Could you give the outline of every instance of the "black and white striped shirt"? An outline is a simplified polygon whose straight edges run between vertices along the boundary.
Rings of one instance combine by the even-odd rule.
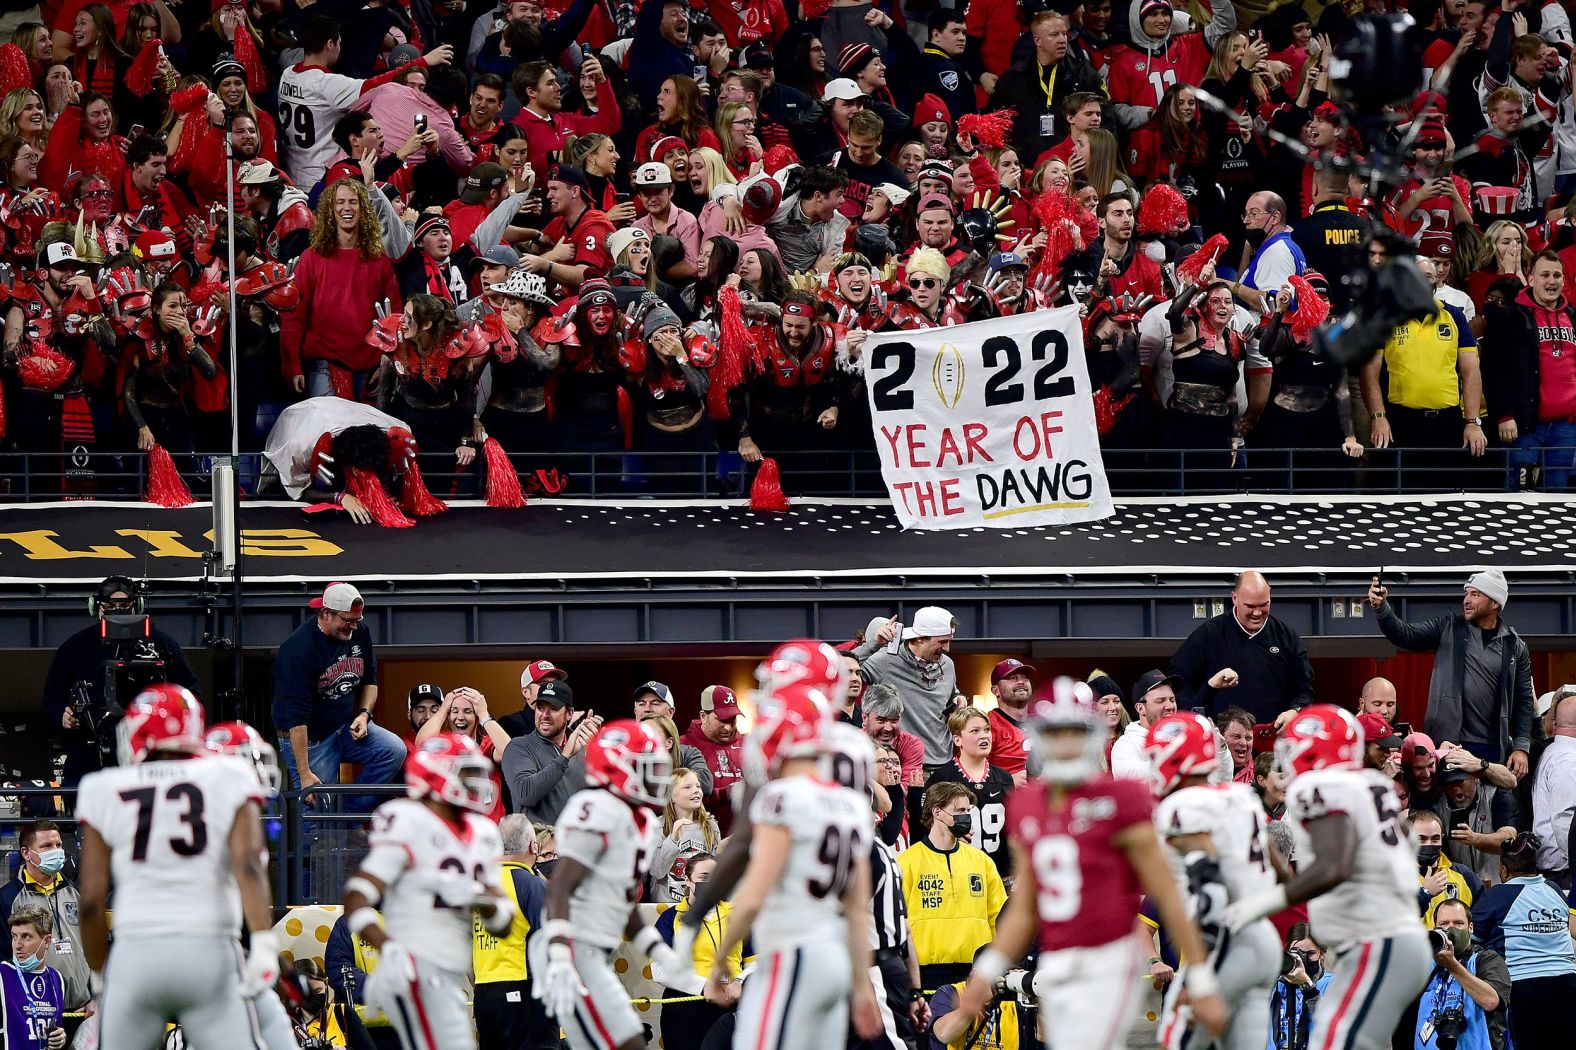
[[[871,899],[873,916],[872,937],[872,950],[906,949],[909,939],[909,928],[900,870],[894,849],[877,838],[873,843],[871,855],[872,890]]]

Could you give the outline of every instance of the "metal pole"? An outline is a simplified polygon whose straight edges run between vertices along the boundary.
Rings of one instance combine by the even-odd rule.
[[[227,116],[223,132],[226,170],[227,286],[229,311],[228,322],[230,385],[231,454],[235,480],[228,498],[233,500],[232,513],[236,528],[234,569],[231,575],[232,649],[232,684],[236,709],[233,715],[256,723],[255,713],[248,709],[244,684],[243,581],[243,545],[240,535],[240,511],[239,404],[236,385],[239,380],[238,326],[235,249],[235,161],[231,129],[233,117]]]

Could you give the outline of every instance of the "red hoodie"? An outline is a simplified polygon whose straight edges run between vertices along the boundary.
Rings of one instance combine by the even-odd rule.
[[[1563,297],[1551,308],[1541,307],[1525,288],[1516,299],[1517,303],[1530,308],[1538,339],[1539,422],[1564,421],[1576,418],[1576,329],[1572,328]],[[1505,415],[1500,422],[1514,417]]]
[[[701,719],[697,718],[690,725],[681,742],[695,747],[701,751],[713,776],[713,795],[722,796],[737,782],[742,778],[743,736],[739,736],[730,744],[717,744],[706,737],[701,727]]]
[[[374,304],[388,298],[391,311],[401,310],[403,303],[392,264],[385,255],[364,262],[356,252],[337,250],[325,257],[309,247],[298,259],[293,279],[301,298],[299,308],[281,313],[281,362],[283,375],[290,379],[303,374],[303,360],[329,360],[353,371],[367,371],[379,364],[379,352],[366,342],[375,318]]]

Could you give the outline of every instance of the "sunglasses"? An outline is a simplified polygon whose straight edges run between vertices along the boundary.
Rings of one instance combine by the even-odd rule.
[[[915,279],[911,279],[907,282],[910,289],[931,289],[940,287],[940,281],[933,278],[919,278]]]

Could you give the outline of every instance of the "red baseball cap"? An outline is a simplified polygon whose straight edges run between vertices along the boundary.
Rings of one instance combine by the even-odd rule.
[[[532,661],[522,672],[520,683],[522,689],[532,684],[539,683],[545,679],[555,677],[563,681],[567,681],[567,672],[557,667],[552,662],[545,660]]]
[[[1357,720],[1363,731],[1366,743],[1373,743],[1387,749],[1399,748],[1402,744],[1402,739],[1389,722],[1380,715],[1371,712],[1359,715]]]
[[[1437,757],[1439,753],[1430,736],[1422,732],[1413,732],[1403,739],[1402,746],[1405,756],[1409,758],[1418,753],[1425,753]]]
[[[721,685],[711,685],[702,690],[700,704],[702,712],[714,714],[716,717],[725,719],[737,717],[740,713],[735,693],[728,687]]]
[[[1016,673],[1025,672],[1032,674],[1038,670],[1033,666],[1013,658],[1008,658],[996,663],[991,675],[991,684],[995,685],[1002,679]]]

